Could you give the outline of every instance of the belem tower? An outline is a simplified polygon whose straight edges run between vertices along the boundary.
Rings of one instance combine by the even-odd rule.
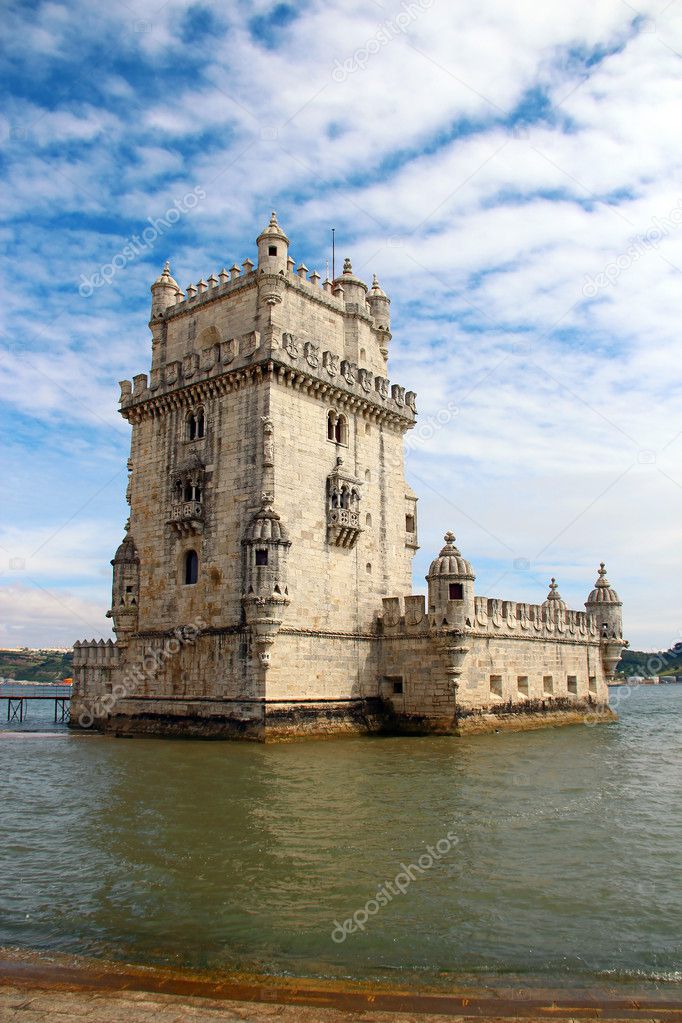
[[[621,602],[601,569],[583,611],[568,610],[553,579],[546,600],[536,605],[476,595],[474,572],[449,531],[427,574],[428,595],[412,594],[412,559],[418,548],[417,498],[404,477],[404,436],[416,423],[415,393],[388,379],[391,303],[375,278],[371,288],[354,275],[349,259],[337,279],[324,281],[290,258],[288,239],[274,215],[257,240],[257,265],[248,259],[181,291],[167,266],[151,287],[152,370],[121,383],[121,414],[132,426],[127,495],[131,514],[114,560],[111,616],[116,640],[76,642],[71,725],[122,735],[148,734],[265,740],[345,732],[465,733],[610,718],[607,684],[623,649]]]

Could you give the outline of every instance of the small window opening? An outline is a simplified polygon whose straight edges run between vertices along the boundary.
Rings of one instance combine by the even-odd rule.
[[[393,680],[393,693],[397,695],[403,693],[403,680]]]
[[[372,565],[371,563],[367,563],[366,566],[366,570],[367,574],[371,575],[372,571]]]
[[[577,695],[578,689],[578,684],[576,676],[569,675],[567,678],[567,686],[568,692],[573,695]]]
[[[277,246],[273,245],[270,245],[268,251],[268,255],[271,256],[277,256]]]
[[[260,550],[256,550],[255,559],[256,566],[268,566],[268,553],[267,549],[262,549]]]
[[[517,687],[519,694],[528,697],[529,693],[529,681],[528,676],[517,676]]]
[[[553,676],[543,676],[543,692],[545,695],[549,695],[553,694]]]
[[[406,514],[405,524],[406,532],[410,533],[414,533],[416,529],[416,525],[415,516],[412,514]]]
[[[459,583],[449,583],[449,600],[461,600],[464,598],[463,589],[463,584]]]
[[[365,524],[368,528],[372,526],[372,518],[370,513],[367,513],[365,517]]]
[[[200,410],[197,415],[196,422],[196,434],[197,438],[203,438],[205,434],[205,418],[203,410]]]
[[[371,474],[369,469],[367,469],[364,474],[365,482],[370,482],[371,480]]]
[[[491,694],[500,697],[503,695],[502,688],[502,675],[490,675],[490,690]]]
[[[191,550],[186,552],[184,560],[184,579],[185,585],[193,585],[197,583],[198,579],[198,556],[195,550]]]
[[[196,439],[197,431],[197,425],[196,418],[192,413],[187,420],[187,436],[190,441]]]
[[[595,694],[597,693],[597,681],[596,676],[590,676],[588,684],[589,692]]]
[[[364,348],[360,348],[359,356],[360,360],[365,360],[366,358],[366,351]]]

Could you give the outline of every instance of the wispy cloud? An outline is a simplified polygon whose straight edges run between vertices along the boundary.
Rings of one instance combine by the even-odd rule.
[[[648,0],[634,9],[616,0],[540,8],[531,4],[384,1],[379,7],[354,0],[209,9],[183,0],[96,8],[77,2],[10,6],[4,25],[13,42],[0,63],[8,94],[1,116],[4,281],[0,359],[3,435],[20,503],[3,502],[5,545],[24,551],[38,535],[57,537],[33,558],[32,579],[55,596],[76,592],[95,616],[108,604],[109,579],[97,576],[93,555],[106,571],[125,516],[124,480],[107,485],[127,456],[127,426],[116,416],[116,380],[149,367],[148,287],[168,256],[181,286],[253,253],[253,239],[273,205],[290,235],[294,257],[323,270],[332,223],[341,247],[366,276],[376,269],[393,302],[392,377],[417,389],[425,419],[454,400],[459,413],[410,454],[409,467],[421,499],[422,548],[415,563],[417,585],[446,527],[452,527],[477,569],[481,593],[503,575],[508,596],[538,600],[542,577],[559,571],[565,599],[582,604],[601,556],[626,602],[626,632],[636,645],[665,645],[678,633],[682,563],[675,540],[682,496],[679,325],[682,231],[671,230],[595,296],[584,292],[585,279],[602,272],[681,201],[676,128],[681,94],[682,17]],[[139,229],[197,187],[207,197],[86,300],[77,294],[81,277],[106,264]],[[13,628],[27,642],[42,642],[54,601],[33,586],[31,599],[12,606]],[[369,58],[341,80],[333,72],[361,52]],[[59,628],[76,638],[84,629],[64,611]],[[409,9],[413,14],[389,39],[377,35]],[[0,591],[31,584],[3,575]]]

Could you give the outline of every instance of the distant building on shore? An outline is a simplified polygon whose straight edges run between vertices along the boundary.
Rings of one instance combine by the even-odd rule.
[[[131,516],[113,562],[112,618],[117,641],[75,643],[71,725],[126,734],[157,734],[266,739],[311,734],[377,731],[451,733],[526,728],[609,716],[607,684],[623,649],[621,602],[601,569],[583,610],[568,610],[553,578],[544,603],[530,604],[476,594],[474,570],[449,531],[428,572],[428,596],[412,594],[412,559],[418,548],[417,498],[404,476],[404,437],[416,424],[416,394],[389,380],[390,302],[375,277],[370,287],[355,275],[348,259],[338,277],[323,282],[289,255],[289,241],[274,215],[257,240],[258,255],[181,291],[167,266],[151,288],[152,371],[121,383],[121,414],[132,426],[127,496]]]

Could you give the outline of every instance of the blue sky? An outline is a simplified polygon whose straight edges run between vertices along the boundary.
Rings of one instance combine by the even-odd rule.
[[[682,0],[632,5],[624,0],[577,0],[572,5],[432,0],[235,4],[113,3],[106,9],[78,1],[5,5],[0,162],[3,221],[0,375],[5,489],[0,526],[0,644],[67,645],[84,636],[107,635],[111,558],[123,532],[128,427],[117,415],[118,380],[149,369],[149,286],[168,257],[181,287],[255,254],[254,240],[274,207],[291,239],[294,258],[323,273],[333,225],[340,252],[366,280],[376,271],[392,300],[391,378],[418,391],[420,420],[407,452],[408,475],[419,496],[421,549],[414,565],[416,589],[449,527],[477,570],[477,592],[541,602],[553,574],[570,606],[581,607],[603,557],[625,604],[626,633],[635,647],[660,647],[681,639],[682,377],[679,336],[682,254],[682,199],[678,129],[681,108]],[[87,284],[115,261],[109,284]],[[147,244],[144,231],[161,217],[167,222]]]

